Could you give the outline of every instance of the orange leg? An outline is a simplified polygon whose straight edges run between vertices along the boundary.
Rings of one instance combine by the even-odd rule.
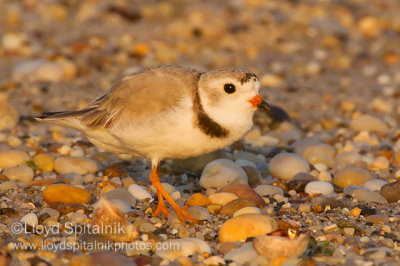
[[[192,221],[194,223],[198,223],[199,221],[191,216],[174,201],[161,184],[159,179],[158,172],[159,165],[157,165],[159,164],[153,165],[150,175],[150,180],[153,185],[157,190],[158,196],[158,205],[156,210],[153,215],[153,216],[157,216],[161,213],[162,213],[167,217],[168,217],[169,211],[166,206],[163,198],[165,198],[175,211],[179,220],[183,222],[185,221],[185,219]]]
[[[158,197],[158,205],[156,210],[153,214],[154,217],[157,217],[160,213],[164,214],[165,217],[168,217],[170,212],[166,206],[164,200],[164,199],[161,193],[157,191]]]

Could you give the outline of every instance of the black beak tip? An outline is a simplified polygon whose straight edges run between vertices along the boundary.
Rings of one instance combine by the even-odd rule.
[[[259,106],[257,106],[259,110],[262,110],[268,113],[271,113],[272,112],[272,108],[271,107],[268,103],[263,100],[260,104],[257,105]]]

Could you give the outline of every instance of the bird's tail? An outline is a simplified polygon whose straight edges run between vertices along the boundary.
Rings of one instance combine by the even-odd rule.
[[[91,110],[90,108],[74,111],[47,112],[43,113],[39,116],[34,119],[40,122],[45,122],[58,125],[65,126],[72,128],[81,130],[83,127],[82,123],[80,118],[85,114]]]

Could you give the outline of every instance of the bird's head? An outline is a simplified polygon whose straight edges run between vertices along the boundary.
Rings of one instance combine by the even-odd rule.
[[[255,74],[238,70],[218,70],[205,73],[201,75],[198,84],[200,99],[204,109],[209,116],[219,123],[227,125],[240,123],[251,122],[254,112],[258,109],[270,110],[269,106],[261,97],[258,93],[261,86],[260,82]]]

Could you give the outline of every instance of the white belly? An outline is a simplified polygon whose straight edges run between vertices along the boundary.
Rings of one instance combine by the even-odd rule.
[[[119,127],[113,128],[112,132],[94,133],[87,132],[90,140],[97,146],[105,151],[116,153],[127,153],[138,156],[149,158],[153,160],[161,160],[167,158],[183,158],[196,156],[219,149],[231,144],[242,137],[252,126],[252,120],[240,127],[230,131],[229,137],[223,138],[210,137],[202,132],[199,128],[194,125],[193,113],[190,109],[186,112],[180,111],[170,113],[152,120],[148,123],[140,125],[130,124],[121,124]]]

